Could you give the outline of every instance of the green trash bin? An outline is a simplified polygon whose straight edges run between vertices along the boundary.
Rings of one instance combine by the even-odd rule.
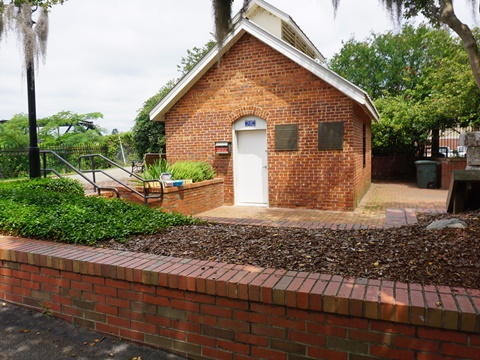
[[[438,169],[440,163],[436,161],[426,160],[420,160],[415,162],[416,170],[417,184],[419,188],[427,188],[431,189],[438,188]]]

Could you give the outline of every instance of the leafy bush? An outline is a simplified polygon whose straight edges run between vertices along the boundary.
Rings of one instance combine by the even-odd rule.
[[[52,191],[65,194],[79,195],[82,196],[84,195],[84,189],[82,185],[79,181],[68,178],[60,178],[56,179],[48,178],[42,179],[34,179],[22,181],[16,183],[12,182],[12,186],[17,187],[22,190],[43,191]]]
[[[208,163],[204,161],[197,162],[189,161],[185,161],[181,162],[177,162],[171,166],[172,179],[192,179],[193,182],[198,182],[200,181],[213,179],[215,175],[215,171],[212,166]]]
[[[5,183],[0,183],[0,231],[14,235],[40,239],[61,241],[71,243],[92,245],[99,241],[113,239],[120,241],[126,241],[131,235],[153,233],[170,226],[198,223],[199,220],[179,214],[172,214],[140,205],[125,202],[119,199],[108,200],[103,198],[85,197],[79,193],[74,181],[67,179],[44,179]]]
[[[154,164],[147,166],[146,167],[143,172],[142,177],[143,179],[150,180],[154,180],[154,179],[158,180],[160,177],[161,173],[168,172],[170,171],[170,166],[167,161],[166,159],[155,160]]]

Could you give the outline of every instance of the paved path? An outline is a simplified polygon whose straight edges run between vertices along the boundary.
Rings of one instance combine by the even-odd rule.
[[[224,206],[196,215],[203,219],[221,223],[227,223],[253,225],[283,226],[294,227],[317,228],[349,229],[354,228],[378,228],[399,226],[416,222],[416,212],[423,212],[440,213],[445,212],[448,190],[428,189],[419,189],[416,184],[392,183],[373,183],[370,189],[356,209],[350,212],[309,210],[300,208],[294,209],[287,209],[260,207],[234,206]]]
[[[81,328],[54,317],[27,309],[23,307],[0,301],[0,360],[23,360],[72,359],[81,360],[114,359],[130,360],[135,359],[176,360],[187,359],[155,348],[143,346]]]
[[[103,172],[109,175],[105,175],[100,173],[95,173],[95,182],[100,185],[101,184],[110,184],[114,183],[110,177],[114,178],[121,181],[127,180],[130,178],[129,173],[120,168],[114,168],[112,169],[104,170]],[[74,174],[76,175],[69,175],[68,177],[73,179],[78,180],[82,183],[87,190],[93,189],[93,186],[80,175]],[[84,173],[83,175],[89,179],[93,181],[93,177],[92,173]],[[132,167],[125,167],[124,169],[130,171]]]

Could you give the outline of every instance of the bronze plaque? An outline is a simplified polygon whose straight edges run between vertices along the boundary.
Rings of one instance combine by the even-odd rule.
[[[343,150],[343,140],[344,122],[328,122],[326,123],[318,123],[318,150]]]
[[[275,125],[275,150],[298,150],[298,124],[290,124],[286,125]]]

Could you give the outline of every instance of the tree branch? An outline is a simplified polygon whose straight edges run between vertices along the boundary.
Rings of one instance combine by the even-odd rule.
[[[470,28],[459,20],[454,11],[452,0],[440,0],[441,9],[440,20],[448,25],[461,39],[468,56],[469,61],[477,86],[480,91],[480,54],[476,40]]]

